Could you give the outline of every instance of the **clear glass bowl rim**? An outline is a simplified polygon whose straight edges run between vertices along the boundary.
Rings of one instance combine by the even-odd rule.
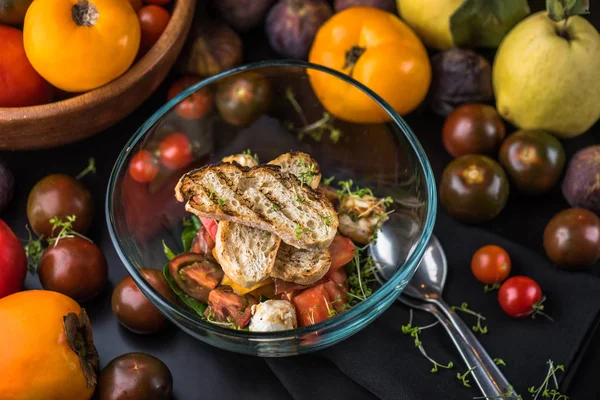
[[[437,194],[434,176],[428,159],[420,143],[405,121],[389,104],[373,91],[349,76],[324,66],[296,60],[276,60],[249,63],[206,78],[183,91],[160,108],[137,129],[119,155],[110,175],[105,204],[106,221],[113,246],[134,282],[161,308],[165,308],[188,323],[199,327],[215,334],[244,339],[265,340],[263,341],[290,339],[343,327],[345,323],[364,312],[393,292],[405,280],[410,279],[416,270],[432,234],[437,212]],[[293,330],[273,332],[253,332],[233,330],[203,321],[193,312],[176,308],[146,281],[121,248],[113,222],[113,204],[112,200],[118,175],[124,165],[129,153],[154,124],[182,100],[197,90],[238,72],[270,67],[294,67],[318,70],[332,75],[352,85],[365,93],[370,97],[391,116],[393,122],[399,126],[415,154],[425,176],[428,200],[425,221],[420,237],[404,264],[390,280],[376,290],[364,301],[335,317],[319,323]]]

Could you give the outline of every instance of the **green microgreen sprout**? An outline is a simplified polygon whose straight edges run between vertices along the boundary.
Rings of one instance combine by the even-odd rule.
[[[334,118],[327,112],[323,112],[322,118],[312,123],[309,123],[302,108],[296,98],[292,88],[287,87],[284,94],[300,118],[303,125],[302,127],[295,127],[291,122],[287,122],[286,125],[288,129],[296,133],[299,140],[301,140],[307,135],[317,142],[322,140],[323,135],[329,133],[329,138],[334,144],[338,142],[342,134],[341,130],[336,128],[332,123]]]
[[[460,307],[452,306],[452,311],[459,311],[475,316],[477,319],[477,325],[472,326],[472,330],[477,333],[486,334],[488,330],[487,326],[482,326],[481,321],[485,321],[487,319],[482,315],[473,311],[468,308],[468,303],[463,302]]]
[[[226,201],[224,198],[220,198],[217,200],[217,204],[220,208],[221,207],[225,206],[227,202]]]
[[[280,210],[281,208],[281,206],[277,204],[273,204],[273,207],[272,205],[271,210],[275,212]]]
[[[564,395],[559,392],[559,385],[556,376],[556,372],[560,371],[564,373],[565,369],[564,365],[555,365],[552,360],[548,360],[547,363],[549,366],[547,374],[545,378],[539,387],[532,386],[527,389],[529,393],[533,394],[533,400],[536,400],[539,396],[550,399],[555,400],[567,400],[570,398],[568,396]],[[554,384],[555,388],[553,389],[549,388],[551,378]]]
[[[424,348],[420,339],[419,334],[424,330],[432,327],[438,324],[440,322],[436,322],[426,326],[421,327],[412,325],[413,315],[412,309],[409,309],[409,320],[406,325],[402,325],[401,329],[403,334],[411,336],[414,340],[414,344],[419,350],[424,357],[434,365],[431,370],[432,374],[438,372],[439,368],[450,369],[454,366],[452,361],[445,365],[439,363],[431,358],[426,352]]]
[[[463,374],[460,374],[460,372],[457,373],[457,379],[461,381],[463,385],[464,386],[469,388],[471,387],[470,382],[468,378],[468,375],[472,373],[473,370],[477,368],[478,367],[474,366],[469,369]]]
[[[372,294],[372,289],[368,285],[373,282],[376,282],[374,275],[375,260],[369,255],[363,256],[364,249],[357,248],[353,259],[349,264],[348,282],[349,288],[347,294],[350,298],[351,305],[364,300]]]
[[[521,395],[518,395],[515,391],[512,385],[508,385],[510,390],[506,392],[496,396],[483,396],[473,397],[473,400],[488,399],[512,399],[523,400]]]
[[[501,366],[507,366],[507,365],[503,359],[499,358],[494,358],[493,361],[496,365]]]
[[[325,225],[329,227],[330,225],[331,227],[332,217],[333,219],[334,215],[329,215],[321,214],[321,216],[324,220]]]
[[[311,231],[310,229],[301,227],[298,223],[295,228],[295,235],[297,239],[300,239],[303,234]]]
[[[27,244],[24,247],[25,252],[27,259],[27,266],[28,270],[32,273],[36,273],[42,256],[45,249],[42,243],[44,237],[40,237],[37,239],[33,239],[33,236],[29,227],[27,225],[26,227],[29,236]]]
[[[329,185],[333,182],[331,181],[335,180],[335,176],[330,176],[332,177],[325,178],[323,181],[324,185],[330,186]]]
[[[501,287],[501,283],[494,283],[496,284],[488,285],[484,285],[484,294],[487,294],[494,291],[499,289]]]
[[[253,158],[257,162],[255,163],[260,163],[259,157],[258,157],[257,153],[253,153],[250,149],[246,149],[246,150],[241,153],[241,154],[249,156]]]
[[[83,170],[76,176],[76,180],[79,180],[86,176],[86,175],[90,173],[95,174],[96,172],[95,158],[91,157],[88,161],[88,166]]]

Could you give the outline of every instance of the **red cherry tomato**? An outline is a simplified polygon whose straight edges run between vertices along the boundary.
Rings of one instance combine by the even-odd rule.
[[[132,178],[138,182],[143,183],[150,182],[155,178],[159,171],[159,166],[154,156],[148,150],[139,150],[132,158],[129,165],[129,173]]]
[[[183,168],[190,164],[193,160],[193,153],[189,139],[184,133],[173,133],[163,139],[159,145],[160,159],[161,163],[166,167],[170,169],[175,170]]]
[[[48,103],[52,100],[53,94],[53,90],[50,84],[45,81],[32,66],[27,58],[23,44],[23,33],[18,29],[0,24],[0,107],[21,107],[38,105]],[[0,10],[10,12],[11,8],[16,6],[13,1],[0,5]]]
[[[0,220],[0,299],[4,297],[17,292],[21,290],[27,271],[27,260],[25,252],[19,240],[15,235],[10,228],[4,221]]]
[[[350,239],[338,234],[334,238],[334,239],[329,248],[331,255],[331,270],[336,270],[342,267],[352,260],[354,257],[356,249],[354,243]]]
[[[204,87],[204,88],[197,90],[186,98],[182,100],[176,105],[175,110],[180,117],[190,120],[203,119],[213,108],[213,98],[212,93],[209,87]],[[171,100],[181,92],[191,86],[201,81],[200,78],[192,76],[186,76],[176,81],[170,88],[168,92],[168,100]]]
[[[476,279],[485,284],[489,285],[501,283],[507,278],[511,270],[511,259],[507,252],[501,247],[494,245],[486,245],[477,250],[473,256],[471,262],[471,270]]]
[[[523,318],[538,312],[541,310],[540,306],[543,299],[542,291],[538,283],[529,277],[523,276],[514,276],[504,282],[499,290],[498,299],[501,307],[507,315],[517,318]]]
[[[143,54],[150,50],[160,37],[168,24],[170,19],[170,16],[168,11],[161,7],[156,5],[148,5],[141,8],[138,12],[138,18],[140,22],[141,33],[140,52]]]

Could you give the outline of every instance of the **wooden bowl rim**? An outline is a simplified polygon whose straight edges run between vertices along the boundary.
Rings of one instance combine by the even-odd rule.
[[[168,24],[158,40],[146,54],[136,62],[123,74],[114,80],[100,87],[70,98],[41,105],[22,107],[0,107],[0,120],[32,120],[72,112],[83,111],[118,96],[124,92],[159,63],[162,58],[166,56],[169,48],[173,45],[186,22],[185,14],[190,12],[196,0],[176,0]]]

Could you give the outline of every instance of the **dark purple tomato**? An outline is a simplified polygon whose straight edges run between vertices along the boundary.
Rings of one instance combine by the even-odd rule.
[[[51,244],[44,252],[41,258],[38,272],[41,283],[44,289],[58,292],[68,296],[79,302],[85,302],[97,296],[105,286],[108,276],[108,269],[106,260],[100,248],[88,240],[78,237],[61,238],[56,244]]]
[[[222,118],[231,125],[242,126],[250,124],[260,117],[263,113],[267,111],[271,102],[271,86],[269,80],[262,74],[254,71],[250,71],[237,74],[227,79],[218,85],[216,96],[216,102],[217,108]]]
[[[111,304],[113,312],[121,324],[133,332],[145,334],[155,332],[161,329],[166,323],[166,319],[150,301],[148,300],[135,283],[132,278],[128,276],[119,282],[113,291]],[[176,301],[175,297],[160,270],[146,269],[139,270],[149,284],[165,297],[172,301]]]
[[[501,166],[489,157],[480,155],[466,155],[453,160],[444,170],[440,184],[440,201],[449,214],[461,221],[469,223],[476,223],[488,221],[497,216],[505,206],[509,195],[509,185],[508,180]]]
[[[454,110],[447,118],[443,127],[443,143],[448,153],[454,157],[459,157],[464,155],[473,154],[495,155],[505,137],[505,127],[503,121],[494,107],[483,104],[474,103],[461,106]]]
[[[99,400],[136,400],[140,399],[155,400],[168,400],[172,398],[173,384],[173,377],[168,367],[160,359],[145,353],[127,353],[112,360],[102,371],[99,377],[97,392]]]
[[[558,182],[564,168],[566,156],[562,145],[555,137],[544,131],[520,130],[508,137],[501,146],[499,160],[514,184],[522,192],[528,194],[540,194],[546,192]]]
[[[580,269],[588,267],[597,262],[600,258],[600,218],[594,213],[588,210],[580,208],[571,208],[560,212],[551,219],[545,229],[543,238],[545,251],[550,260],[558,265],[567,269]]]
[[[214,262],[209,260],[204,255],[196,253],[185,253],[174,258],[170,261],[169,268],[169,272],[175,284],[189,296],[203,303],[208,302],[209,294],[211,290],[215,289],[223,278],[224,273],[220,266]]]
[[[67,216],[75,215],[76,219],[73,225],[73,230],[84,235],[91,224],[93,213],[93,203],[91,194],[84,186],[71,176],[60,174],[54,174],[45,177],[34,186],[29,195],[27,205],[27,216],[31,227],[37,235],[47,238],[55,236],[59,233],[59,229],[52,232],[52,224],[48,221],[55,217],[66,221]]]

